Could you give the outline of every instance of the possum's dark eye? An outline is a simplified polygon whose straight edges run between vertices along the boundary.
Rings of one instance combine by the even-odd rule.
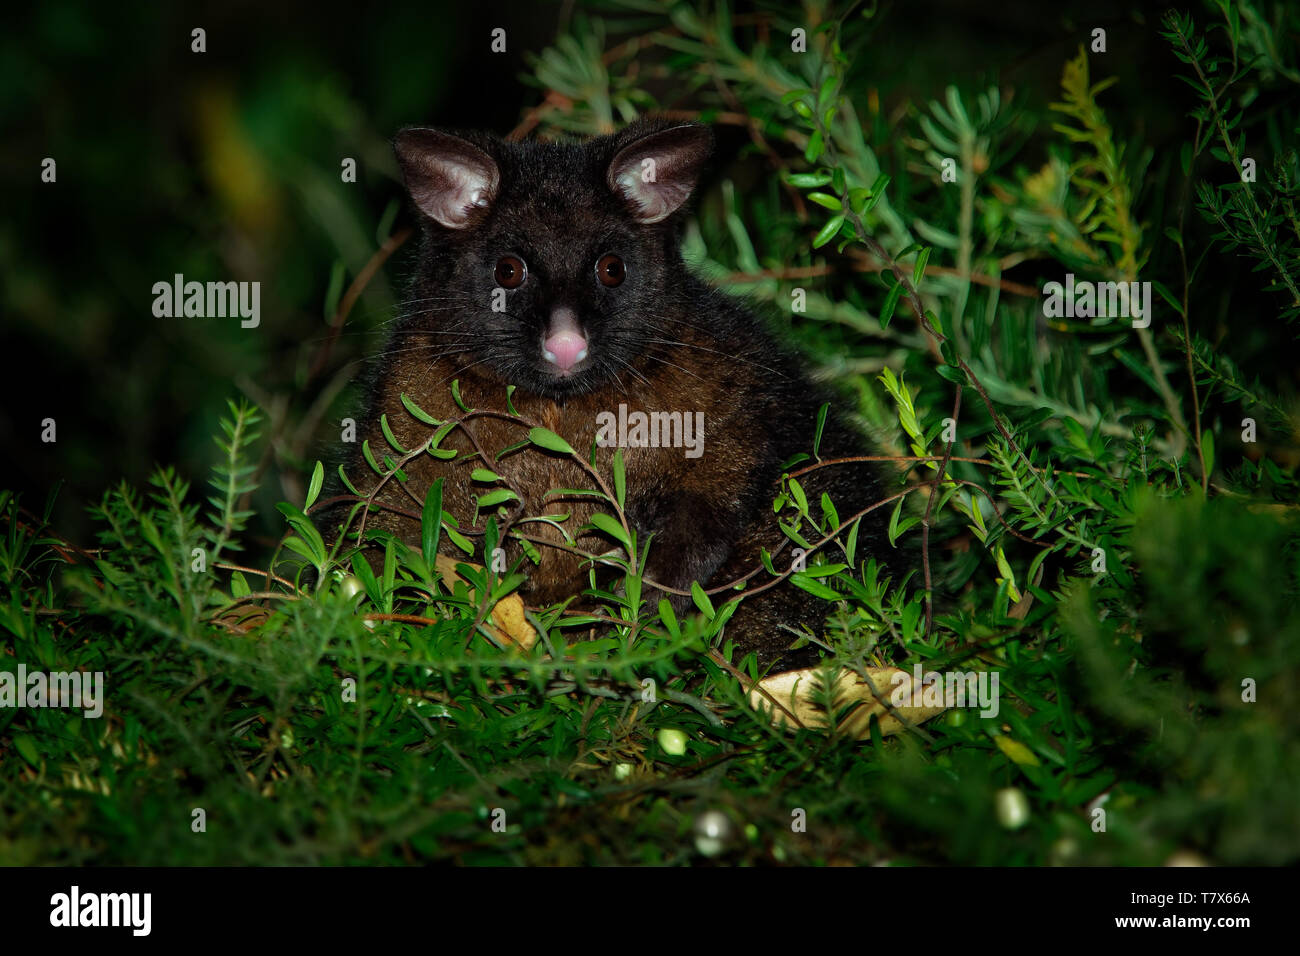
[[[613,254],[606,254],[599,259],[596,265],[596,272],[600,282],[607,287],[615,287],[622,283],[626,274],[624,263],[619,257]]]
[[[527,274],[527,267],[522,260],[514,256],[503,256],[496,264],[494,275],[498,285],[507,289],[513,289],[519,287],[525,279]]]

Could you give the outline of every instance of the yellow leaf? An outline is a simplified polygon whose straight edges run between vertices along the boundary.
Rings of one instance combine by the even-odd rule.
[[[1010,759],[1018,765],[1036,766],[1040,765],[1040,761],[1032,751],[1025,745],[1005,735],[998,735],[993,738],[998,748]]]
[[[522,598],[516,593],[501,599],[492,610],[490,619],[485,624],[485,628],[499,647],[504,648],[513,645],[527,651],[537,643],[538,635],[535,629],[525,618],[525,610]],[[435,560],[437,569],[445,579],[459,580],[468,585],[456,570],[457,563],[465,563],[481,571],[483,566],[461,561],[438,553]],[[475,590],[470,587],[470,601],[477,601]]]

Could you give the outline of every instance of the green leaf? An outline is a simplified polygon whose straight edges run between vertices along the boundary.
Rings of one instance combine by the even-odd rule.
[[[808,510],[808,503],[806,495],[800,483],[796,479],[792,478],[788,482],[791,494],[801,514],[807,514]]]
[[[837,211],[842,209],[842,203],[840,199],[823,192],[812,192],[807,194],[806,198],[811,201],[826,208]]]
[[[603,492],[589,489],[552,489],[543,496],[544,498],[555,497],[592,497],[600,499],[608,502],[608,498]]]
[[[932,310],[926,310],[924,313],[925,318],[929,321],[930,325],[941,335],[947,336],[947,332],[941,318]]]
[[[562,437],[547,429],[539,427],[535,427],[529,430],[529,440],[542,448],[564,454],[575,454],[573,449]]]
[[[471,475],[471,480],[478,482],[486,482],[490,483],[502,480],[496,473],[486,468],[479,467],[472,470]]]
[[[856,566],[856,552],[859,529],[861,525],[861,520],[855,520],[852,524],[845,546],[845,554],[847,563],[851,566]]]
[[[316,565],[322,563],[323,559],[317,555],[313,548],[298,536],[290,535],[284,540],[284,547],[307,560],[309,564]]]
[[[832,576],[842,571],[847,569],[847,565],[840,563],[832,563],[834,564],[816,565],[809,566],[806,570],[798,573],[806,574],[809,578],[823,578]]]
[[[438,420],[429,415],[404,393],[401,393],[399,397],[404,406],[410,414],[422,423],[436,427],[441,424]]]
[[[519,500],[517,495],[512,490],[505,488],[501,488],[489,492],[483,495],[478,498],[478,507],[481,509],[497,506],[513,500]]]
[[[658,607],[659,615],[660,619],[671,636],[675,639],[680,639],[680,629],[678,621],[670,601],[666,597],[660,599]]]
[[[445,460],[456,458],[457,452],[453,449],[443,449],[439,447],[441,443],[451,431],[459,425],[454,421],[448,421],[440,426],[430,440],[428,450],[433,457]]]
[[[304,505],[304,510],[309,510],[315,502],[319,494],[323,484],[323,477],[324,473],[323,464],[318,460],[315,465],[310,481],[306,499]]]
[[[798,173],[785,176],[786,183],[798,188],[815,188],[829,184],[832,180],[832,176],[827,173]]]
[[[806,161],[810,164],[816,163],[823,153],[824,147],[823,139],[820,130],[815,130],[810,137],[809,142],[804,154]],[[803,105],[808,114],[804,118],[810,118],[812,114],[805,104],[797,103],[795,105],[796,112],[800,112],[799,107]]]
[[[789,578],[793,584],[810,594],[823,599],[834,601],[842,600],[844,596],[804,572],[797,572]]]
[[[716,612],[711,601],[698,581],[693,581],[691,585],[691,591],[693,600],[696,606],[707,618],[711,619],[715,617]]]
[[[13,739],[14,747],[22,757],[33,767],[39,769],[41,765],[40,753],[33,737],[26,734],[16,734]]]
[[[453,399],[460,408],[467,413],[473,411],[463,400],[460,393],[459,380],[455,378],[451,384],[451,392]]]
[[[888,528],[888,536],[891,545],[894,545],[899,533],[898,527],[902,508],[905,502],[905,498],[899,498],[892,510]]]
[[[343,289],[343,284],[346,273],[345,264],[340,260],[336,260],[333,264],[324,304],[324,317],[327,323],[332,321],[337,313]]]
[[[783,522],[778,522],[778,526],[787,537],[806,551],[812,549],[811,544],[797,531],[793,525]]]
[[[338,468],[338,473],[341,481],[344,486],[350,493],[359,497],[360,493],[347,476],[341,463]]]
[[[380,422],[383,435],[391,448],[404,455],[408,453],[408,449],[404,448],[394,435],[388,422],[386,414],[381,414]]]
[[[887,328],[896,310],[897,304],[904,288],[902,282],[896,284],[891,288],[881,309],[879,317],[882,329]]]
[[[506,447],[497,452],[494,457],[496,461],[500,461],[516,451],[530,446],[531,442],[526,438],[525,439]]]
[[[888,528],[888,536],[891,546],[895,546],[898,538],[922,520],[920,516],[913,515],[906,518],[901,518],[901,509],[906,499],[899,498],[892,513]]]
[[[591,515],[590,523],[599,530],[609,535],[621,543],[630,554],[632,549],[630,539],[620,523],[611,516],[603,512],[596,512]]]
[[[915,264],[913,274],[913,285],[920,286],[931,251],[931,247],[925,247],[920,253]]]
[[[378,606],[380,596],[379,585],[370,563],[359,553],[355,553],[352,558],[351,565],[354,573],[361,581],[368,597]]]
[[[307,558],[319,568],[325,564],[327,554],[322,537],[305,513],[288,502],[280,502],[277,507],[285,516],[293,530],[297,532],[300,538],[289,537],[285,542],[286,546]]]
[[[838,514],[829,495],[823,491],[821,498],[821,507],[823,515],[827,523],[827,528],[831,530],[836,528],[840,525]]]
[[[1087,432],[1080,422],[1069,416],[1062,418],[1061,423],[1066,433],[1067,438],[1070,444],[1086,456],[1092,456],[1092,451]]]
[[[940,345],[940,351],[942,356],[947,364],[955,368],[959,368],[961,360],[951,339],[945,339]]]
[[[837,235],[845,220],[845,216],[842,213],[831,218],[823,227],[813,240],[812,244],[813,248],[819,248],[825,245],[829,242]]]
[[[443,487],[445,479],[439,478],[433,482],[426,495],[421,518],[421,544],[422,554],[426,564],[432,569],[435,565],[441,529]]]
[[[1183,305],[1164,284],[1158,280],[1152,280],[1152,286],[1159,295],[1173,308],[1175,312],[1181,316],[1183,313]]]
[[[816,110],[820,111],[825,109],[832,101],[835,95],[838,78],[833,72],[823,83],[818,93]]]
[[[474,551],[473,544],[462,534],[454,528],[447,526],[445,530],[452,543],[467,555],[473,555]]]
[[[625,509],[626,487],[626,480],[625,467],[622,450],[620,447],[614,454],[612,466],[616,500],[620,509]]]

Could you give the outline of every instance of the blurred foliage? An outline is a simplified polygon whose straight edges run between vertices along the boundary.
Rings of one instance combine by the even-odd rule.
[[[1296,180],[1300,15],[1289,3],[1215,2],[1160,18],[1096,6],[1079,16],[1011,4],[974,14],[910,5],[613,2],[560,6],[555,42],[514,45],[527,82],[497,76],[467,122],[450,104],[475,86],[442,61],[443,85],[406,65],[434,61],[403,17],[335,26],[370,70],[354,89],[322,65],[328,44],[265,53],[245,76],[222,62],[145,105],[186,104],[143,127],[159,141],[97,140],[60,110],[86,78],[38,64],[36,43],[12,66],[11,89],[47,91],[46,137],[19,138],[26,176],[48,152],[100,170],[93,196],[62,158],[58,192],[24,188],[0,237],[7,312],[30,342],[65,342],[77,388],[43,397],[61,424],[58,463],[80,489],[105,484],[104,449],[170,419],[178,465],[95,496],[93,546],[34,508],[54,474],[28,470],[23,501],[1,496],[4,623],[15,659],[35,668],[106,670],[112,691],[103,721],[58,709],[0,711],[0,862],[193,863],[282,862],[673,863],[705,859],[691,832],[700,813],[720,809],[734,826],[721,859],[753,863],[1161,864],[1178,850],[1221,864],[1296,863],[1297,731],[1300,439],[1295,398]],[[544,138],[599,132],[651,108],[716,125],[720,158],[689,225],[685,250],[698,271],[753,303],[801,347],[881,446],[902,457],[890,535],[928,554],[926,572],[887,577],[831,502],[809,502],[793,476],[774,502],[793,540],[825,542],[799,583],[827,598],[826,671],[877,664],[997,671],[1004,699],[996,719],[957,709],[907,735],[865,742],[774,729],[744,698],[754,662],[731,659],[722,626],[739,595],[700,592],[688,620],[638,602],[640,548],[624,526],[617,476],[597,476],[612,536],[627,535],[619,590],[598,590],[600,616],[535,609],[540,642],[528,653],[492,642],[485,616],[519,581],[462,563],[459,582],[432,563],[437,537],[457,531],[431,496],[420,549],[389,540],[382,573],[323,543],[309,517],[320,490],[320,438],[337,418],[350,361],[375,339],[395,292],[377,271],[334,350],[318,360],[347,288],[402,227],[384,136],[412,112]],[[148,320],[146,290],[172,274],[268,278],[262,333]],[[1044,318],[1042,286],[1070,273],[1089,281],[1151,281],[1155,316],[1149,329],[1110,317]],[[106,25],[57,3],[29,24],[67,57],[90,56]],[[362,189],[339,189],[337,161],[358,156]],[[185,478],[212,467],[212,495],[201,509]],[[1009,790],[1029,809],[1017,826],[996,813]],[[42,447],[5,421],[16,461]],[[141,154],[156,162],[146,190],[107,187],[138,180]],[[108,231],[118,221],[151,224],[125,244]],[[665,747],[662,730],[685,731],[685,753]],[[162,29],[183,59],[188,27]],[[190,832],[192,808],[208,810],[208,834]],[[808,832],[791,831],[793,809],[807,811]],[[108,444],[64,435],[101,430]],[[237,389],[262,408],[227,403]]]
[[[495,14],[474,5],[387,4],[381,15],[346,4],[157,4],[132,1],[112,8],[73,0],[55,0],[14,12],[0,41],[0,119],[7,133],[0,150],[4,216],[0,223],[0,300],[7,344],[27,367],[4,381],[0,441],[9,469],[4,484],[40,496],[58,479],[69,483],[57,516],[61,527],[80,537],[89,532],[84,505],[97,499],[106,479],[142,483],[160,460],[200,473],[210,458],[210,438],[229,397],[242,394],[268,410],[271,444],[259,466],[256,532],[264,548],[275,539],[276,497],[302,494],[301,473],[326,449],[349,400],[360,356],[376,347],[396,299],[396,274],[381,269],[364,287],[336,348],[326,348],[341,292],[331,278],[354,280],[390,233],[402,228],[397,170],[388,140],[400,126],[437,121],[452,125],[501,127],[515,121],[523,91],[517,80],[525,50],[545,43],[554,27],[515,10],[506,54],[486,53]],[[155,319],[151,287],[180,273],[190,280],[260,281],[262,322],[256,330],[222,319]],[[60,423],[57,445],[42,444],[39,423],[48,416]],[[57,183],[41,183],[41,162],[56,159]],[[343,158],[356,159],[356,183],[341,181]],[[192,52],[192,29],[206,30],[206,53]],[[482,54],[457,38],[482,35]]]

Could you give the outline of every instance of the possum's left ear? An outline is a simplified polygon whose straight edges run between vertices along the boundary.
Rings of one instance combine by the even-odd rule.
[[[694,124],[686,124],[643,135],[620,150],[611,162],[607,174],[607,182],[612,191],[625,200],[633,216],[645,223],[655,223],[665,219],[682,206],[690,195],[712,150],[712,136],[708,128]]]

